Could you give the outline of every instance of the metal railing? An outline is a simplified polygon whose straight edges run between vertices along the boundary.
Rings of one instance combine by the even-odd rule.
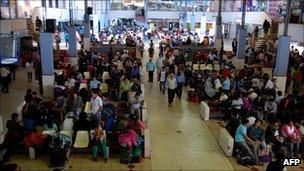
[[[13,60],[17,60],[18,58],[18,48],[19,36],[8,34],[2,34],[1,32],[0,37],[0,56],[1,62],[0,64],[8,64]],[[15,63],[14,61],[13,63]]]

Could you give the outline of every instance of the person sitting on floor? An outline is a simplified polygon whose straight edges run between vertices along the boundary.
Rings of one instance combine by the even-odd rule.
[[[255,120],[255,121],[254,125],[250,126],[248,129],[248,134],[249,138],[250,138],[254,141],[264,149],[266,148],[266,145],[264,137],[264,131],[261,126],[261,120],[257,120],[259,119]]]
[[[257,143],[248,137],[247,133],[247,129],[249,121],[247,118],[244,118],[242,121],[241,126],[240,124],[236,131],[235,140],[236,144],[245,151],[246,151],[249,156],[254,160],[256,164],[260,164],[260,162],[258,156],[258,148]]]
[[[52,118],[50,116],[49,118],[48,116],[47,121],[43,126],[43,131],[52,131],[57,132],[58,130],[58,128],[56,124],[54,123]]]

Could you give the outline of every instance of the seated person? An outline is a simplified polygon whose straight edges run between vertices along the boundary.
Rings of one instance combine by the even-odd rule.
[[[17,121],[19,115],[17,113],[13,113],[11,116],[11,120],[8,120],[6,126],[6,128],[10,131],[20,131],[21,127],[21,126]]]
[[[237,117],[236,113],[231,113],[231,118],[225,127],[225,128],[229,133],[232,137],[235,137],[236,131],[239,125],[240,125],[240,121],[241,120],[237,119],[236,115]]]
[[[54,123],[52,118],[50,117],[48,117],[46,122],[43,126],[43,128],[42,126],[43,131],[55,131],[55,132],[59,131],[57,125]]]
[[[247,118],[244,118],[242,121],[242,122],[237,129],[235,137],[235,143],[241,148],[245,151],[246,151],[249,156],[254,160],[256,164],[260,164],[260,162],[258,156],[258,144],[247,136],[247,129],[249,121]]]
[[[277,108],[277,103],[276,103],[274,98],[272,97],[266,101],[264,106],[265,116],[264,116],[268,121],[272,120],[276,118]]]
[[[292,120],[288,120],[290,121],[282,127],[282,130],[285,135],[285,142],[287,143],[288,155],[290,157],[298,157],[299,148],[301,140],[299,131],[298,130],[294,125]]]
[[[285,171],[287,170],[283,164],[284,162],[285,157],[286,159],[285,149],[283,148],[279,148],[278,150],[274,151],[275,155],[275,159],[277,160],[273,161],[269,162],[269,163],[266,168],[266,171]]]
[[[140,118],[141,110],[140,112],[141,105],[142,107],[143,97],[138,93],[136,93],[130,100],[131,105],[130,106],[130,110],[131,114],[132,114],[138,117],[139,118]]]
[[[264,150],[266,147],[266,145],[264,135],[264,131],[261,126],[261,120],[257,120],[259,119],[255,120],[255,121],[254,125],[250,126],[248,129],[248,134],[249,138],[253,140],[253,141],[257,143],[255,144],[261,145]]]
[[[267,127],[265,133],[265,141],[267,145],[272,145],[272,151],[275,151],[281,147],[282,147],[284,139],[279,133],[279,124],[278,120],[273,120]]]
[[[62,127],[62,131],[73,131],[74,121],[74,112],[70,112],[66,114]]]

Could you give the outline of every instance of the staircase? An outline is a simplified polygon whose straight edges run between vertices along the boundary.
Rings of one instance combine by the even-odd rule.
[[[265,43],[266,42],[265,38],[261,37],[258,37],[255,43],[255,49],[258,50],[256,49],[261,49]]]
[[[277,38],[278,36],[279,22],[273,20],[271,26],[271,27],[268,34],[268,39],[272,39],[273,40]]]

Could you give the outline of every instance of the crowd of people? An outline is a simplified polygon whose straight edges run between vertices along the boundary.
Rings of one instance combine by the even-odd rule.
[[[258,61],[253,63],[247,62],[243,69],[237,69],[231,61],[237,47],[237,42],[232,43],[233,53],[223,52],[219,54],[213,49],[214,41],[212,37],[205,37],[201,40],[197,34],[193,34],[176,29],[169,31],[161,31],[156,34],[159,51],[157,55],[155,41],[150,40],[148,50],[148,61],[144,65],[141,60],[144,52],[144,44],[141,36],[136,33],[144,33],[137,30],[127,30],[121,34],[113,35],[107,30],[101,31],[100,40],[109,40],[110,45],[125,44],[127,48],[118,50],[111,47],[106,52],[80,51],[79,56],[78,66],[64,65],[63,71],[55,77],[54,99],[40,99],[37,92],[28,89],[24,98],[25,103],[22,109],[22,125],[17,121],[20,116],[14,112],[7,124],[8,132],[4,141],[0,148],[6,150],[3,160],[8,161],[14,150],[26,147],[39,147],[43,143],[44,151],[48,150],[49,137],[39,133],[39,142],[28,142],[30,138],[40,130],[57,132],[64,131],[73,131],[72,140],[76,137],[78,131],[83,130],[90,132],[93,161],[97,161],[99,148],[103,151],[103,157],[106,161],[109,156],[108,147],[112,148],[116,144],[129,150],[136,151],[137,157],[141,156],[144,127],[142,120],[142,110],[144,102],[144,98],[141,84],[142,80],[142,67],[148,74],[148,82],[158,81],[160,94],[168,93],[168,107],[174,107],[175,96],[182,101],[184,87],[189,85],[188,100],[195,96],[198,101],[207,101],[212,110],[218,110],[217,118],[223,121],[226,128],[235,141],[235,148],[244,151],[252,160],[252,164],[261,164],[261,162],[270,162],[270,158],[264,159],[266,155],[270,157],[272,152],[281,152],[286,149],[288,157],[304,157],[304,138],[303,113],[304,95],[302,95],[304,53],[300,54],[296,49],[291,48],[287,87],[292,86],[292,92],[284,91],[277,91],[276,80],[271,73],[264,73],[262,63],[263,59],[261,53],[266,52],[266,49],[256,51],[250,46],[247,51],[249,61]],[[32,81],[32,61],[28,61],[26,65],[28,73],[28,81]],[[281,165],[284,158],[281,153],[281,157],[277,157],[277,164]],[[4,77],[7,72],[1,67],[1,76]]]

